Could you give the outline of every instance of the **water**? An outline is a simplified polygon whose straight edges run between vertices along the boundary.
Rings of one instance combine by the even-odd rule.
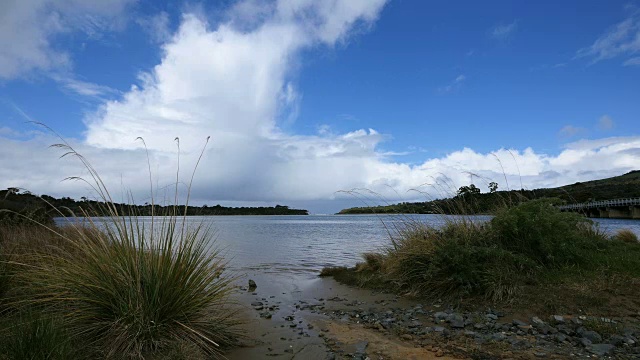
[[[242,271],[269,273],[314,274],[326,266],[353,266],[357,262],[362,261],[361,253],[375,251],[389,244],[388,230],[393,231],[393,226],[408,218],[437,226],[445,221],[445,217],[438,215],[409,215],[405,216],[371,215],[326,215],[322,216],[224,216],[188,217],[187,221],[193,224],[210,223],[215,231],[215,246],[222,250],[231,268]],[[640,236],[640,220],[594,219],[603,230],[612,233],[622,228],[630,229]],[[481,222],[490,218],[486,216],[473,217]],[[151,218],[141,217],[139,221],[146,222]],[[57,221],[64,222],[64,218]]]

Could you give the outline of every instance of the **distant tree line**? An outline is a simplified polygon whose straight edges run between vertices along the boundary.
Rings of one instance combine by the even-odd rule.
[[[75,200],[69,197],[55,198],[48,195],[37,196],[27,191],[22,191],[16,187],[0,191],[0,224],[10,223],[14,224],[37,221],[43,223],[49,223],[53,217],[64,216],[82,216],[86,214],[93,216],[106,215],[100,210],[106,208],[106,203],[82,197],[81,200]],[[279,205],[272,207],[225,207],[220,205],[210,206],[204,205],[202,206],[187,206],[186,211],[186,216],[229,215],[308,215],[308,211],[303,209],[292,209],[287,206]],[[153,205],[146,203],[142,205],[136,205],[120,203],[112,204],[121,216],[137,216],[164,215],[174,211],[180,214],[185,214],[185,206],[171,206]]]

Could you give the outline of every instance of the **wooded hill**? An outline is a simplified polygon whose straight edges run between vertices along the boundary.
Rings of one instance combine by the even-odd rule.
[[[356,207],[341,210],[338,214],[367,214],[402,213],[407,214],[411,213],[422,214],[488,214],[501,207],[518,204],[524,200],[542,198],[556,198],[567,204],[603,200],[640,197],[640,170],[635,170],[620,176],[585,182],[578,182],[573,184],[555,188],[546,188],[531,190],[496,191],[487,193],[480,193],[480,189],[474,185],[464,186],[459,189],[457,195],[452,198],[421,202],[405,202],[396,204],[379,206]]]

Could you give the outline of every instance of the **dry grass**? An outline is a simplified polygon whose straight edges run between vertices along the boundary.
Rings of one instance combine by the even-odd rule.
[[[638,243],[639,241],[638,237],[634,232],[629,229],[619,229],[613,238],[616,240],[621,241],[627,243]]]

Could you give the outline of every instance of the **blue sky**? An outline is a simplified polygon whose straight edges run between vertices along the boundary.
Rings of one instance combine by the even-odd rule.
[[[207,135],[213,136],[193,187],[195,202],[240,205],[285,203],[309,208],[314,212],[332,212],[359,201],[336,191],[367,187],[391,201],[416,199],[423,195],[407,190],[419,188],[433,198],[474,180],[470,173],[484,181],[505,178],[529,188],[557,185],[615,175],[640,167],[640,1],[438,1],[374,0],[176,2],[117,0],[106,2],[37,0],[27,4],[11,0],[0,5],[0,121],[1,163],[14,174],[0,180],[0,187],[18,186],[42,193],[85,197],[88,189],[59,181],[84,171],[45,146],[57,140],[49,133],[24,121],[30,119],[44,122],[90,157],[108,182],[131,189],[142,200],[150,190],[143,186],[145,159],[137,135],[147,141],[158,187],[171,181],[177,155],[173,139],[179,135],[185,165],[195,165],[198,151]]]

